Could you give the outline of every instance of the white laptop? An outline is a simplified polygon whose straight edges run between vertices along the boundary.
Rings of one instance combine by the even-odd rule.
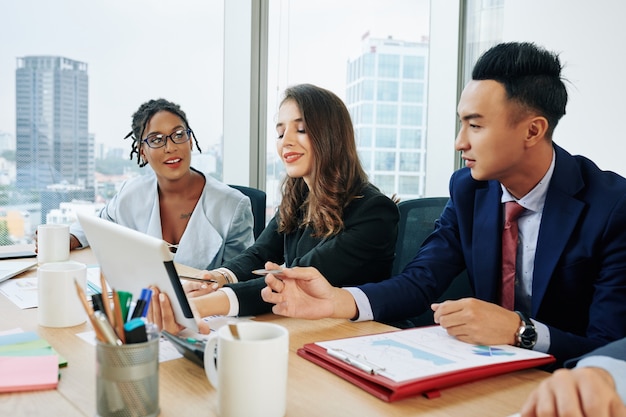
[[[37,266],[37,260],[19,261],[5,260],[7,261],[0,261],[0,283],[22,273],[31,268]]]
[[[152,285],[159,287],[160,291],[167,294],[171,302],[177,323],[197,332],[197,325],[182,286],[173,261],[173,255],[164,241],[92,215],[85,215],[78,213],[77,216],[107,282],[109,286],[117,291],[127,291],[132,293],[134,302],[138,299],[142,289]]]

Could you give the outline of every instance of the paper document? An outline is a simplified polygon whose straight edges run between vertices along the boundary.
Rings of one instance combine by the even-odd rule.
[[[462,342],[447,334],[446,330],[438,326],[406,330],[316,343],[327,350],[328,354],[352,363],[358,367],[370,369],[372,373],[383,376],[397,382],[401,382],[470,368],[529,359],[547,357],[547,354],[506,345],[490,346],[474,345]]]

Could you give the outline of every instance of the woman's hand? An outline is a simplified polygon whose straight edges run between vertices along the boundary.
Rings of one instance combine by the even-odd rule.
[[[156,324],[160,330],[165,330],[170,333],[175,335],[186,328],[175,321],[174,313],[169,299],[165,293],[161,293],[158,287],[151,286],[153,292],[147,317],[148,321]],[[210,328],[208,324],[202,320],[193,302],[189,302],[195,319],[198,324],[198,328],[200,333],[206,334],[210,333]]]
[[[207,281],[189,280],[185,280],[182,285],[185,292],[188,298],[192,298],[197,297],[214,292],[223,286],[226,282],[222,274],[211,271],[202,271],[202,279]]]

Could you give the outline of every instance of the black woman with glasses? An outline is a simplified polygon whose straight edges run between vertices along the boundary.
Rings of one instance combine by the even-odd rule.
[[[238,191],[191,167],[191,155],[195,145],[200,150],[197,140],[182,109],[177,105],[162,98],[143,103],[132,117],[132,131],[125,137],[132,139],[130,158],[136,157],[139,167],[150,166],[150,172],[127,180],[101,211],[100,217],[164,240],[169,244],[176,262],[199,269],[212,269],[233,258],[253,243],[253,219],[250,200]],[[75,222],[70,229],[70,249],[86,247],[88,242],[79,224]]]

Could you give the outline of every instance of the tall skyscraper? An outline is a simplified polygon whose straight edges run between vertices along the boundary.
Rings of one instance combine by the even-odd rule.
[[[67,184],[82,190],[84,195],[91,194],[93,200],[95,162],[94,161],[94,138],[88,134],[88,83],[87,64],[59,56],[28,56],[17,58],[16,81],[16,150],[17,188],[24,192],[40,192],[55,184]]]
[[[346,103],[351,114],[355,129],[359,154],[362,162],[372,182],[388,195],[395,193],[403,199],[423,197],[425,182],[425,161],[426,145],[425,141],[427,96],[428,42],[408,42],[390,38],[382,39],[370,38],[369,34],[365,34],[362,39],[361,52],[357,57],[348,61]]]

